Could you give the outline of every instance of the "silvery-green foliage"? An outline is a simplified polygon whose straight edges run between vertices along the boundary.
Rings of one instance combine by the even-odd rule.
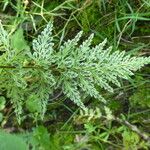
[[[51,62],[52,58],[53,48],[54,43],[53,42],[52,32],[53,24],[51,23],[49,23],[45,29],[40,33],[42,34],[38,36],[38,38],[33,40],[33,50],[34,50],[33,54],[33,58],[37,63],[41,64],[41,62],[46,62],[46,66],[47,65]]]
[[[91,46],[94,35],[95,34],[91,34],[88,39],[84,41],[79,45],[79,42],[82,35],[82,31],[77,34],[72,40],[69,40],[55,50],[54,47],[54,42],[52,34],[53,25],[51,21],[37,38],[33,40],[32,46],[32,50],[29,49],[25,41],[21,41],[25,45],[21,47],[21,51],[18,50],[18,46],[15,47],[17,36],[21,37],[22,31],[18,32],[12,39],[16,39],[13,42],[13,48],[11,47],[9,35],[4,29],[0,23],[0,51],[2,51],[0,58],[0,92],[6,91],[7,97],[12,103],[15,109],[18,118],[22,116],[24,109],[23,110],[24,105],[32,114],[40,115],[42,119],[46,111],[49,95],[53,95],[53,93],[57,88],[62,89],[62,91],[69,99],[82,108],[85,109],[82,99],[84,95],[88,95],[97,99],[103,102],[107,102],[102,96],[99,91],[100,87],[110,92],[113,92],[113,88],[111,86],[112,83],[116,85],[116,86],[120,86],[119,78],[129,79],[128,78],[135,73],[134,72],[150,62],[150,57],[131,57],[124,52],[126,51],[120,52],[118,51],[112,52],[112,47],[106,48],[105,47],[107,41],[106,39],[100,44],[95,46]]]
[[[85,122],[93,121],[99,119],[104,118],[108,120],[112,120],[114,119],[114,115],[113,117],[111,110],[106,106],[104,106],[104,110],[100,110],[102,109],[98,107],[96,107],[93,109],[94,108],[90,108],[86,107],[85,109],[80,109],[79,114],[76,114],[74,117],[74,119],[75,123],[80,124],[87,123]]]
[[[80,113],[78,117],[79,120],[83,118],[87,119],[87,121],[93,120],[101,118],[102,114],[100,108],[96,107],[95,109],[90,108],[86,108],[83,110],[84,109],[80,109]]]
[[[0,22],[0,51],[5,51],[9,49],[9,43],[10,45],[9,40],[9,35],[8,34],[4,29],[1,23],[1,20]]]

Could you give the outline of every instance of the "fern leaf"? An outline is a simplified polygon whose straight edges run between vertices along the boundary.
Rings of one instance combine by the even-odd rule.
[[[9,43],[9,35],[4,29],[0,22],[0,50],[4,51],[0,58],[0,62],[3,66],[0,70],[0,91],[6,91],[8,97],[11,101],[15,109],[16,114],[19,121],[24,111],[23,106],[27,99],[29,99],[27,107],[31,110],[32,116],[35,113],[39,115],[43,119],[47,107],[49,96],[53,93],[56,88],[61,88],[66,97],[72,101],[77,105],[83,109],[85,109],[85,107],[82,99],[84,95],[88,95],[97,99],[104,103],[108,102],[103,98],[100,92],[100,87],[110,92],[113,92],[113,87],[110,85],[114,84],[120,87],[121,85],[119,81],[119,78],[127,79],[128,80],[130,76],[134,75],[134,71],[138,70],[145,65],[150,63],[150,57],[131,57],[130,55],[126,55],[125,51],[122,52],[118,51],[112,52],[112,47],[105,48],[106,43],[108,39],[106,39],[101,43],[96,46],[92,47],[92,41],[94,37],[94,34],[92,34],[84,41],[80,45],[80,39],[82,35],[82,31],[77,34],[73,39],[67,41],[61,46],[57,48],[57,51],[54,51],[54,47],[53,38],[52,34],[53,24],[50,22],[38,37],[37,39],[33,40],[32,46],[33,50],[33,55],[29,48],[24,51],[19,51],[19,53],[15,50],[16,48],[19,50],[24,48],[24,46],[18,47],[14,46]],[[41,107],[32,108],[36,102]],[[108,113],[108,116],[111,117],[109,110],[105,108]],[[92,111],[90,111],[91,116],[93,116]],[[21,35],[23,36],[22,30]],[[35,98],[36,101],[32,100]],[[33,110],[37,112],[32,112]],[[34,97],[31,97],[32,94]],[[26,43],[25,41],[22,43]]]
[[[53,52],[53,45],[54,45],[52,41],[53,41],[52,33],[53,25],[52,23],[48,23],[46,27],[42,32],[41,35],[39,35],[37,39],[33,40],[33,49],[34,51],[33,56],[36,60],[40,61],[45,60],[45,61],[49,61]]]
[[[69,100],[72,100],[75,104],[84,109],[85,107],[82,101],[81,100],[80,94],[75,83],[73,81],[71,85],[70,82],[66,81],[63,83],[63,87],[62,87],[64,94],[66,94],[67,97],[71,99]]]
[[[9,36],[7,32],[6,33],[6,29],[5,31],[1,23],[1,19],[0,21],[0,51],[7,51],[10,47],[9,48],[10,45]]]

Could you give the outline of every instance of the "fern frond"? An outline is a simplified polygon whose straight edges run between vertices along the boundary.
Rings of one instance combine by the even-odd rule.
[[[34,39],[32,45],[33,43],[33,51],[34,49],[33,57],[36,61],[40,61],[38,62],[45,60],[43,61],[47,61],[47,64],[49,60],[50,61],[52,53],[53,53],[53,44],[54,46],[52,34],[53,25],[52,23],[48,23],[46,27],[41,33],[41,35],[39,35],[37,39]]]
[[[88,53],[89,53],[90,46],[94,36],[94,34],[91,34],[88,39],[83,42],[79,47],[78,52],[81,53],[83,58],[85,57],[86,58]],[[79,54],[79,56],[80,56],[80,55]]]
[[[38,37],[37,39],[33,40],[33,53],[28,51],[29,49],[17,52],[9,43],[9,38],[8,34],[0,23],[0,42],[1,50],[5,51],[0,57],[1,68],[0,71],[0,90],[6,91],[8,96],[11,100],[15,109],[16,114],[19,116],[22,116],[24,104],[28,98],[28,103],[27,105],[31,111],[34,110],[38,112],[29,112],[31,113],[35,113],[39,115],[43,118],[45,113],[49,97],[57,88],[61,88],[66,97],[83,109],[85,109],[84,103],[82,99],[83,95],[88,95],[105,103],[107,102],[99,92],[100,88],[102,88],[110,92],[113,92],[113,87],[110,85],[114,84],[117,86],[121,86],[118,78],[123,78],[128,80],[129,76],[134,75],[134,71],[136,71],[145,65],[150,63],[150,57],[133,57],[126,55],[125,51],[121,52],[118,51],[112,52],[112,47],[106,48],[105,47],[107,40],[106,38],[103,42],[96,46],[92,47],[92,39],[94,38],[94,34],[91,34],[88,39],[84,41],[80,44],[78,44],[80,39],[82,35],[82,31],[80,32],[71,40],[66,41],[63,45],[54,50],[53,36],[52,35],[53,24],[50,22]],[[41,107],[33,108],[36,101],[37,105],[41,105]],[[31,95],[35,95],[32,98]],[[28,47],[26,44],[25,47]],[[25,41],[22,43],[26,43]],[[24,47],[20,48],[24,49]]]
[[[100,109],[101,108],[96,107],[95,109],[90,108],[80,109],[79,114],[75,115],[74,118],[74,122],[78,124],[82,124],[87,122],[96,120],[101,118],[102,117],[102,113]]]
[[[72,84],[72,81],[76,82],[76,85],[81,88],[82,91],[91,96],[97,98],[95,99],[100,99],[105,102],[104,100],[95,87],[97,85],[111,92],[113,92],[113,88],[109,85],[112,83],[118,86],[120,86],[120,82],[119,82],[118,78],[121,78],[128,79],[128,77],[134,74],[134,71],[139,69],[143,66],[149,63],[150,58],[146,58],[142,57],[137,58],[128,56],[126,56],[124,51],[122,52],[117,51],[113,53],[111,53],[112,49],[112,47],[107,48],[109,49],[103,50],[103,49],[106,43],[106,39],[101,43],[99,45],[92,48],[90,46],[94,35],[92,34],[88,39],[81,44],[81,45],[71,49],[71,45],[70,47],[69,54],[65,55],[65,58],[61,60],[61,63],[56,61],[56,64],[59,64],[59,69],[64,70],[66,71],[62,71],[61,75],[62,83],[66,83],[66,77],[68,81],[71,81],[67,84]],[[63,57],[63,49],[61,47],[62,55],[62,59]],[[71,71],[73,76],[68,75]],[[76,41],[73,45],[73,42],[72,45],[76,46]],[[77,96],[77,100],[79,101],[79,96]],[[70,40],[67,42],[65,43],[70,43]],[[67,97],[70,97],[69,93]],[[65,52],[67,50],[65,49],[64,49]],[[81,104],[81,100],[80,98],[80,102]],[[69,45],[68,48],[69,50]],[[67,74],[66,72],[67,69]]]
[[[5,51],[9,49],[10,48],[9,45],[10,47],[9,37],[8,32],[7,34],[6,29],[5,31],[1,23],[1,19],[0,21],[0,51]]]
[[[70,82],[66,81],[65,81],[62,86],[63,93],[67,95],[66,96],[70,98],[70,100],[71,100],[77,105],[83,109],[85,108],[85,107],[82,101],[81,100],[80,93],[75,82],[72,82],[70,85]]]

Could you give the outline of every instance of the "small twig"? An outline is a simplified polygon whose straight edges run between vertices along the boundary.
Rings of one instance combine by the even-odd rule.
[[[57,99],[63,94],[62,89],[57,95],[50,99],[49,100],[49,101],[53,101]]]
[[[42,69],[40,67],[32,66],[25,66],[21,68],[28,69]],[[5,69],[17,69],[17,67],[13,66],[0,66],[0,68]]]
[[[150,137],[145,133],[139,130],[136,126],[129,123],[128,121],[119,119],[120,118],[115,118],[113,119],[121,124],[123,124],[128,127],[134,132],[135,132],[142,138],[146,141],[150,142]]]

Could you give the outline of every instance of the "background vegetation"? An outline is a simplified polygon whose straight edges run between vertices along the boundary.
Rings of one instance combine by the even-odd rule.
[[[55,98],[55,100],[49,102],[48,109],[43,121],[42,121],[37,118],[31,118],[27,115],[19,125],[16,117],[12,105],[3,93],[0,92],[0,122],[2,131],[0,134],[0,149],[16,149],[15,145],[12,143],[12,139],[18,143],[19,149],[52,150],[107,150],[137,150],[144,149],[148,150],[150,145],[150,141],[149,137],[150,133],[150,79],[150,70],[148,65],[139,71],[129,81],[121,80],[122,88],[114,88],[114,94],[101,90],[102,95],[108,100],[108,108],[102,109],[99,102],[87,96],[86,105],[90,110],[82,111],[75,105],[66,99],[66,97],[62,94],[58,96],[59,90],[50,98]],[[23,44],[23,38],[26,40],[28,45],[31,45],[32,40],[38,35],[49,21],[53,20],[54,24],[54,37],[58,46],[68,39],[72,39],[80,30],[84,30],[84,38],[86,38],[92,33],[96,34],[92,45],[95,45],[101,42],[106,38],[108,39],[108,46],[113,45],[113,51],[119,50],[121,51],[125,50],[129,54],[133,56],[149,56],[150,52],[149,34],[150,34],[150,0],[50,0],[0,0],[0,19],[7,30],[12,34],[20,28],[23,29],[23,36],[19,31],[15,38],[18,45]],[[30,105],[30,109],[36,109],[36,101],[34,105]]]

